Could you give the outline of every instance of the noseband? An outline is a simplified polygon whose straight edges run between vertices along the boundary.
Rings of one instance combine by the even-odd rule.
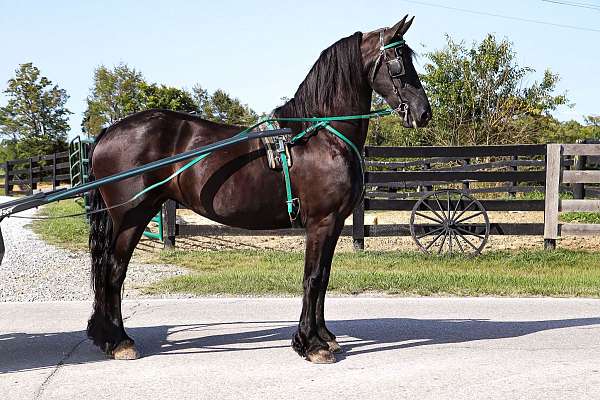
[[[408,123],[409,109],[409,103],[403,99],[400,90],[394,81],[399,79],[402,84],[401,78],[406,74],[402,57],[402,49],[406,43],[403,39],[384,45],[384,39],[385,29],[379,30],[379,54],[376,60],[370,76],[371,84],[373,83],[378,70],[382,63],[385,63],[388,73],[390,77],[394,92],[398,98],[399,102],[399,106],[394,111],[403,116],[405,123]],[[393,58],[388,58],[387,54],[387,50],[393,48],[396,56]]]

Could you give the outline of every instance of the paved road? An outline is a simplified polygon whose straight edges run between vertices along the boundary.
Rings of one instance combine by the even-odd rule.
[[[7,399],[285,399],[327,398],[336,399],[594,399],[600,398],[600,301],[580,299],[334,298],[328,301],[328,317],[345,350],[335,365],[313,365],[301,359],[288,346],[300,305],[300,299],[233,299],[211,298],[188,300],[142,300],[126,302],[127,327],[140,346],[145,357],[134,361],[115,361],[104,358],[85,338],[83,330],[91,306],[88,302],[0,303],[0,398]]]

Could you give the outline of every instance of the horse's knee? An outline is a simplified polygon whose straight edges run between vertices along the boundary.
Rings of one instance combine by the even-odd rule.
[[[305,279],[303,283],[303,285],[305,292],[310,293],[318,292],[321,286],[322,277],[322,273],[315,273],[317,274],[312,274]]]

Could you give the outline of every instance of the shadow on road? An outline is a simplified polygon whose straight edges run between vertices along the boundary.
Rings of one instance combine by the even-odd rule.
[[[329,321],[328,327],[337,334],[345,353],[337,357],[339,360],[361,354],[437,344],[462,343],[484,340],[510,338],[556,329],[600,325],[600,318],[585,318],[531,321],[496,321],[476,319],[427,319],[385,318]],[[296,327],[295,321],[240,321],[235,322],[183,325],[169,325],[129,328],[128,332],[141,348],[144,357],[170,354],[251,351],[288,347],[290,338]],[[72,364],[106,361],[106,357],[86,339],[84,331],[40,333],[16,333],[0,335],[0,374]]]

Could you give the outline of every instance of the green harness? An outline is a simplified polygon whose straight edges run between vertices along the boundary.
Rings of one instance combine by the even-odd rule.
[[[394,110],[388,109],[371,112],[370,114],[346,116],[295,118],[277,118],[269,117],[258,122],[255,127],[265,124],[270,129],[276,129],[275,122],[308,122],[312,124],[309,127],[291,138],[288,143],[293,145],[308,134],[319,129],[325,129],[348,145],[358,158],[361,171],[361,177],[364,177],[364,170],[363,161],[361,153],[354,143],[339,131],[329,124],[334,121],[346,121],[379,117],[391,114]],[[300,203],[298,198],[293,197],[289,167],[285,146],[282,140],[278,141],[277,152],[280,158],[285,184],[287,210],[292,226],[296,225],[300,209]]]
[[[395,111],[391,109],[384,109],[371,112],[370,114],[342,116],[320,117],[303,117],[277,118],[269,117],[258,122],[235,135],[234,137],[243,135],[265,124],[271,128],[274,122],[288,122],[311,123],[310,126],[290,139],[288,144],[293,144],[303,138],[310,133],[323,128],[346,143],[357,156],[361,170],[361,176],[364,176],[364,170],[362,157],[361,153],[354,143],[336,129],[330,125],[331,122],[340,121],[346,121],[375,118],[385,116],[392,114]],[[296,222],[299,212],[299,199],[293,197],[290,174],[287,157],[285,150],[285,146],[278,146],[277,151],[281,159],[286,191],[286,198],[287,210],[293,226]],[[146,193],[168,182],[193,166],[213,153],[207,153],[192,159],[165,179],[151,185],[138,193],[128,201],[134,201]]]

